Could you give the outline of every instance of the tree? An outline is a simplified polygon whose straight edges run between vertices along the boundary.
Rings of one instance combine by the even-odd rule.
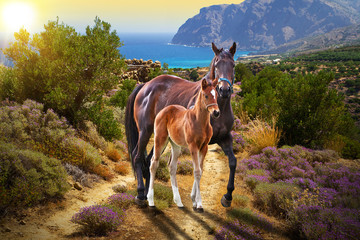
[[[9,48],[5,49],[4,54],[14,62],[14,68],[19,84],[19,90],[18,101],[22,101],[28,98],[35,100],[44,104],[46,108],[51,108],[61,115],[66,116],[70,122],[76,124],[83,119],[82,114],[85,108],[85,103],[93,103],[100,100],[105,92],[111,89],[118,83],[119,79],[118,75],[124,70],[125,66],[124,60],[120,54],[118,48],[122,46],[120,40],[115,31],[110,31],[111,25],[95,17],[95,26],[86,28],[86,33],[82,35],[76,32],[74,28],[59,22],[59,18],[55,21],[50,21],[44,26],[45,30],[38,34],[34,34],[32,38],[26,30],[22,29],[17,33],[15,33],[15,42],[11,44]]]
[[[199,76],[198,72],[194,69],[194,70],[191,71],[189,76],[191,80],[196,81],[198,80]]]

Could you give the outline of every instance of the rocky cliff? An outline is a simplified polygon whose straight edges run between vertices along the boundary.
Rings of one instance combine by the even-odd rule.
[[[267,50],[278,46],[282,44],[306,37],[326,33],[336,28],[343,27],[360,22],[360,0],[250,0],[246,0],[240,4],[224,5],[215,5],[201,9],[199,14],[187,20],[179,29],[172,40],[172,44],[177,44],[193,46],[207,46],[214,42],[218,45],[226,47],[234,41],[238,43],[238,49],[247,50]]]

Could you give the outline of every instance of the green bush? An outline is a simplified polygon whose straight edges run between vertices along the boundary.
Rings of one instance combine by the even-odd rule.
[[[122,83],[121,88],[111,97],[109,101],[112,106],[114,106],[122,108],[122,109],[126,107],[127,100],[129,96],[132,92],[136,85],[136,80],[126,79],[122,81]]]
[[[343,148],[341,153],[342,157],[350,159],[360,159],[360,145],[359,141],[344,137],[345,147]]]
[[[264,211],[269,214],[280,217],[285,217],[287,212],[291,206],[292,197],[293,198],[299,194],[301,190],[297,185],[281,182],[277,182],[275,183],[259,183],[254,190],[255,204],[260,210]]]
[[[63,196],[70,187],[66,180],[67,178],[67,174],[60,161],[56,159],[47,157],[41,153],[28,150],[23,150],[19,149],[12,144],[0,142],[0,211],[1,212],[9,208],[15,208],[19,207],[30,206],[51,198],[58,198]]]
[[[101,162],[101,156],[92,145],[77,137],[74,129],[68,125],[65,118],[60,118],[49,108],[45,113],[43,105],[31,100],[27,100],[21,105],[11,102],[2,102],[0,106],[0,133],[1,131],[0,140],[8,142],[12,142],[27,148],[39,151],[50,157],[56,158],[62,161],[71,163],[81,167],[87,170],[91,169]]]
[[[12,100],[12,101],[16,99],[17,89],[17,84],[16,80],[17,80],[14,73],[14,69],[3,66],[0,63],[0,100],[6,100],[4,99]]]
[[[86,103],[94,101],[99,96],[101,96],[109,90],[114,88],[119,80],[119,76],[125,68],[125,63],[120,54],[118,48],[122,46],[116,31],[110,31],[111,25],[95,17],[95,23],[93,27],[87,27],[84,35],[77,33],[74,28],[63,23],[59,23],[59,18],[55,21],[50,21],[44,26],[45,30],[41,32],[32,35],[23,29],[14,34],[15,40],[8,48],[4,50],[4,54],[14,62],[14,72],[19,84],[18,88],[19,92],[15,99],[20,102],[28,98],[42,103],[48,108],[52,108],[59,114],[66,117],[70,122],[76,124],[82,121],[82,111]]]
[[[114,116],[114,112],[109,107],[105,106],[103,102],[101,100],[96,102],[89,107],[84,109],[84,114],[86,118],[93,122],[97,127],[99,134],[109,141],[116,139],[121,139],[122,135],[120,124],[115,118]]]

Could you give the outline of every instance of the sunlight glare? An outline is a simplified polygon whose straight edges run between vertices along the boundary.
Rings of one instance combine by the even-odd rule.
[[[35,15],[34,10],[31,5],[21,2],[15,2],[11,3],[10,3],[4,7],[2,13],[4,24],[7,29],[7,31],[14,32],[19,31],[19,29],[23,27],[28,30],[31,28],[34,18]]]

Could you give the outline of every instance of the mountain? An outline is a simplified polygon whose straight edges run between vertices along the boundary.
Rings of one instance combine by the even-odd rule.
[[[229,46],[234,41],[238,43],[238,49],[245,50],[267,50],[278,46],[282,44],[306,37],[326,33],[336,28],[343,27],[354,24],[360,23],[360,0],[246,0],[240,4],[222,5],[215,5],[201,9],[199,14],[187,20],[179,29],[172,39],[172,43],[176,44],[194,46],[208,46],[213,42],[218,45],[223,46]]]
[[[336,47],[344,45],[360,45],[360,24],[356,24],[347,27],[339,28],[333,30],[327,33],[318,35],[313,37],[308,37],[297,40],[287,43],[281,45],[267,51],[259,52],[256,54],[277,54],[290,53],[319,50],[328,48],[332,47]]]

